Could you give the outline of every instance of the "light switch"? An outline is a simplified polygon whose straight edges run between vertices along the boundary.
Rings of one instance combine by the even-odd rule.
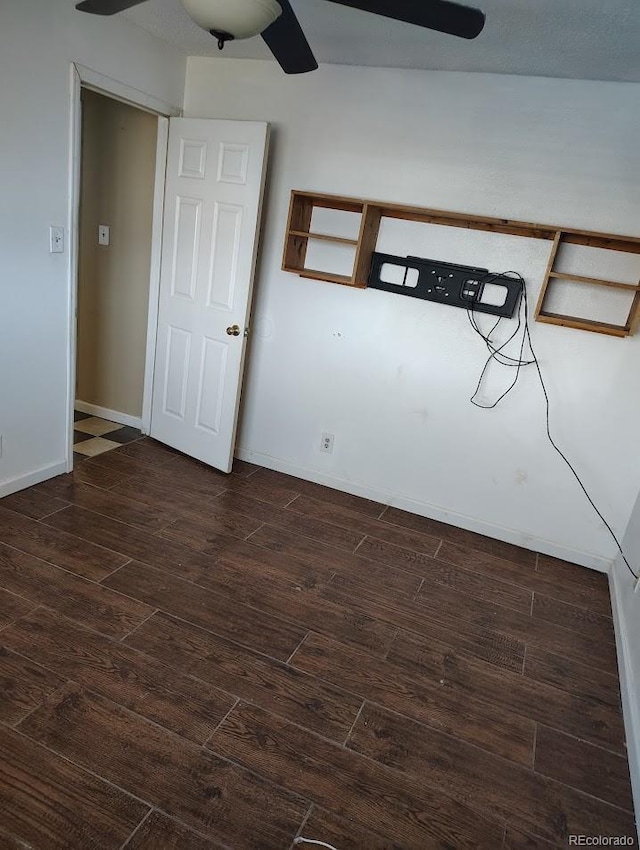
[[[104,246],[110,246],[110,227],[106,225],[99,225],[98,232],[98,244]]]
[[[64,227],[60,226],[50,226],[50,253],[64,253]]]

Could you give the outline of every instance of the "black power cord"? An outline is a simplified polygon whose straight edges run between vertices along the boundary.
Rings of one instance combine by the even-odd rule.
[[[488,333],[483,333],[477,322],[477,317],[472,304],[467,313],[472,328],[484,341],[490,353],[482,371],[475,390],[470,400],[473,405],[486,409],[493,409],[513,390],[519,380],[522,367],[535,365],[546,403],[546,432],[550,444],[569,469],[595,512],[607,529],[618,549],[625,565],[636,582],[640,582],[640,575],[633,570],[615,533],[590,495],[574,467],[565,454],[559,447],[552,436],[550,428],[550,401],[540,365],[532,344],[529,322],[529,308],[527,291],[525,281],[518,272],[509,271],[499,275],[486,276],[482,282],[487,283],[499,277],[509,276],[521,283],[521,296],[518,312],[518,321],[516,329],[502,344],[496,346],[492,338],[501,321],[500,316]],[[507,389],[491,404],[481,404],[476,399],[490,366],[494,361],[500,365],[516,369],[515,377]],[[518,357],[513,357],[505,353],[504,349],[518,336],[523,323],[524,312],[524,329],[520,343]],[[528,346],[531,359],[524,359],[525,345]]]
[[[517,327],[511,335],[496,349],[491,336],[498,328],[503,317],[499,317],[489,332],[485,335],[481,330],[476,319],[476,314],[472,303],[471,310],[467,309],[467,315],[473,329],[484,341],[490,353],[481,373],[475,390],[470,400],[475,406],[485,409],[493,409],[507,396],[519,381],[521,367],[533,364],[533,360],[524,360],[523,358],[526,335],[523,334],[518,358],[514,358],[504,353],[504,349],[516,338],[522,325],[522,311],[524,303],[522,297],[519,302]],[[482,404],[476,400],[490,366],[493,361],[501,365],[516,368],[516,374],[510,386],[492,404]],[[482,283],[486,284],[502,276],[515,276],[524,291],[524,280],[516,272],[508,272],[503,275],[490,275],[483,278]],[[527,322],[526,309],[525,307],[525,323]]]

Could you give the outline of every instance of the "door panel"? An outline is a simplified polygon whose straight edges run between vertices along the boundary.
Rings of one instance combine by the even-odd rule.
[[[245,331],[249,313],[264,179],[268,126],[261,122],[170,119],[156,361],[152,407],[151,436],[226,472],[231,470],[246,344]],[[239,325],[240,335],[230,335],[227,329]]]
[[[217,307],[228,310],[232,309],[235,293],[235,288],[237,277],[237,261],[240,249],[240,243],[242,231],[242,208],[234,205],[216,203],[215,208],[212,241],[212,266],[209,278],[209,287],[207,299],[207,306]]]
[[[203,345],[198,397],[198,407],[196,419],[196,425],[215,434],[219,434],[221,421],[226,375],[228,347],[211,338],[205,338]]]
[[[191,334],[184,330],[169,325],[166,353],[166,368],[165,372],[163,413],[183,421],[185,417],[190,353]]]
[[[173,262],[171,280],[171,295],[185,297],[193,301],[197,280],[202,202],[198,200],[178,196],[176,207],[175,238]]]

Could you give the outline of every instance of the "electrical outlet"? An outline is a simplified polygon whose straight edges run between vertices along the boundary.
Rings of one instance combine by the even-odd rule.
[[[334,434],[324,433],[321,439],[320,451],[331,454],[333,452],[334,440]]]

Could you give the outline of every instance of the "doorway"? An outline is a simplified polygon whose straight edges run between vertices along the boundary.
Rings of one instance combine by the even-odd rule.
[[[85,455],[95,447],[98,455],[113,448],[102,443],[88,445],[93,438],[119,444],[117,437],[138,436],[132,432],[111,437],[122,428],[133,428],[225,472],[231,471],[240,400],[267,159],[269,126],[264,122],[235,121],[173,117],[181,111],[81,66],[72,65],[72,218],[70,224],[70,325],[67,471],[73,470],[76,406],[86,424],[78,426]],[[86,392],[80,359],[85,354],[85,344],[103,351],[108,332],[79,327],[85,314],[111,324],[110,338],[121,349],[129,315],[122,316],[122,297],[114,300],[120,319],[114,320],[101,295],[83,295],[80,282],[81,240],[86,229],[92,241],[91,250],[112,248],[116,231],[94,217],[81,229],[82,167],[82,120],[81,99],[84,88],[148,116],[155,122],[156,150],[147,154],[153,169],[150,239],[145,236],[148,275],[145,293],[148,310],[146,322],[137,332],[137,344],[145,340],[141,416],[117,409],[79,396]],[[116,229],[122,241],[140,222]],[[107,167],[99,166],[100,180],[112,183]],[[107,145],[106,155],[112,156],[114,143]],[[140,249],[139,233],[131,251]],[[124,358],[124,374],[129,368],[129,358]],[[106,263],[110,273],[115,263]]]
[[[141,436],[147,343],[158,125],[157,116],[104,94],[84,88],[81,92],[82,111],[78,251],[76,374],[73,451],[76,459],[95,456]]]

